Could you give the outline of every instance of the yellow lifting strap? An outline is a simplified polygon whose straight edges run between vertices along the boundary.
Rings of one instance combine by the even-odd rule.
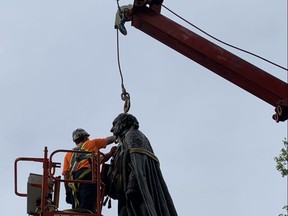
[[[78,195],[79,191],[79,183],[70,182],[69,184],[68,182],[68,186],[71,188],[73,197],[74,199],[74,203],[76,209],[79,205]],[[87,169],[82,173],[81,174],[77,179],[74,180],[80,180],[86,175],[90,172],[91,172],[91,169]],[[71,180],[73,180],[73,176],[71,174]]]
[[[133,147],[135,148],[131,148],[129,151],[130,154],[133,153],[145,154],[146,155],[159,163],[159,161],[157,157],[151,152],[143,148],[139,148]]]

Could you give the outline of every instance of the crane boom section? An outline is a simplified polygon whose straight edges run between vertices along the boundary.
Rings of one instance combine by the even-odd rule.
[[[140,30],[196,62],[247,91],[275,107],[281,102],[285,101],[287,104],[288,87],[287,83],[277,78],[248,62],[222,48],[182,26],[162,15],[157,11],[147,7],[142,7],[138,8],[134,8],[132,19],[132,26]]]

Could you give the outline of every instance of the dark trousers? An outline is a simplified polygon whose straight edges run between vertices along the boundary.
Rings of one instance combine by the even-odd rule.
[[[97,190],[96,184],[93,184],[81,183],[78,188],[79,192],[77,196],[77,198],[79,202],[79,206],[78,208],[90,210],[90,211],[95,212],[96,208]],[[78,179],[81,175],[86,169],[87,168],[82,168],[74,173],[73,175],[73,179]],[[92,172],[88,172],[86,175],[81,178],[81,180],[92,180]]]

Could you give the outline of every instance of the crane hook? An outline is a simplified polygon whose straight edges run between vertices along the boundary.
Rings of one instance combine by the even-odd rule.
[[[123,108],[125,113],[127,113],[129,111],[131,103],[130,100],[130,96],[128,92],[124,91],[123,91],[121,95],[121,98],[124,102],[124,108]]]

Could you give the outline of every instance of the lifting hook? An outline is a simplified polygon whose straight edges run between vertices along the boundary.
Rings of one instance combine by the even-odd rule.
[[[130,96],[128,92],[125,91],[127,90],[123,90],[122,95],[121,93],[121,98],[124,102],[124,112],[127,113],[129,111],[131,103],[130,100]]]

